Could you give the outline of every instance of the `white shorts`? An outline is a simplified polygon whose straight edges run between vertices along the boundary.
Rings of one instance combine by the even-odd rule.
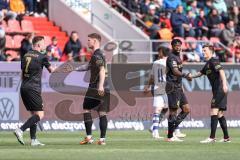
[[[168,108],[168,99],[167,94],[162,94],[164,95],[160,95],[154,96],[153,101],[153,107],[158,108],[156,107],[164,108]]]

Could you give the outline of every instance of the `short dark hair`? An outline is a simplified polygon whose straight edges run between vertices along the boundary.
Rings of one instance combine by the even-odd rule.
[[[170,49],[164,46],[159,46],[157,50],[159,53],[161,49],[162,52],[164,57],[167,57],[169,55],[170,51]]]
[[[178,44],[178,42],[181,46],[182,45],[182,41],[179,39],[176,38],[172,40],[171,43],[172,46]]]
[[[100,34],[96,33],[92,33],[88,35],[89,38],[93,38],[99,40],[97,41],[101,42],[101,38]]]
[[[42,36],[35,36],[32,41],[33,45],[37,44],[39,41],[44,40],[44,37]]]
[[[154,24],[159,24],[160,21],[158,16],[154,16],[153,21]]]
[[[78,32],[76,31],[72,31],[71,33],[71,37],[73,34],[78,34]]]
[[[213,53],[214,51],[214,46],[210,44],[204,44],[202,48],[209,48],[209,51],[210,49]]]

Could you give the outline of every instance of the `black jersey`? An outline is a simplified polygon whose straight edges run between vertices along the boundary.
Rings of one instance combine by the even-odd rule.
[[[105,63],[105,58],[101,50],[99,49],[97,49],[93,54],[89,63],[89,67],[91,74],[90,80],[90,84],[98,84],[99,80],[99,76],[100,68],[101,66],[105,67],[106,61]]]
[[[166,64],[166,81],[174,84],[174,86],[181,87],[182,87],[182,77],[175,76],[173,72],[173,69],[176,68],[181,72],[182,72],[182,61],[179,55],[172,53],[168,56]]]
[[[22,83],[21,87],[23,88],[27,88],[38,91],[41,91],[41,79],[43,67],[44,65],[47,69],[50,65],[49,61],[46,55],[34,50],[32,51],[30,51],[24,55],[21,60],[22,78]]]
[[[207,75],[208,78],[212,87],[212,91],[214,92],[218,91],[223,88],[222,85],[221,79],[220,76],[219,70],[223,69],[220,63],[218,58],[212,57],[211,59],[207,61],[205,65],[200,72],[205,75]]]

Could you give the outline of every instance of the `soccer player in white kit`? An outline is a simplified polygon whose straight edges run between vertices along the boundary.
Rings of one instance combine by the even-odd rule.
[[[164,116],[168,110],[168,98],[165,90],[166,80],[166,62],[168,54],[171,50],[165,47],[161,46],[158,49],[158,58],[153,64],[150,77],[147,85],[145,86],[144,91],[146,93],[150,91],[150,86],[154,84],[153,93],[153,103],[154,111],[152,121],[152,125],[150,129],[153,138],[157,139],[164,138],[159,136],[159,125]],[[181,133],[179,129],[175,129],[175,136],[182,138],[186,136],[185,134]]]

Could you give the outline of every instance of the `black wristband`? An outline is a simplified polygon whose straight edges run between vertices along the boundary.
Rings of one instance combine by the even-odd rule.
[[[183,73],[182,76],[183,78],[187,78],[188,77],[190,73]]]

